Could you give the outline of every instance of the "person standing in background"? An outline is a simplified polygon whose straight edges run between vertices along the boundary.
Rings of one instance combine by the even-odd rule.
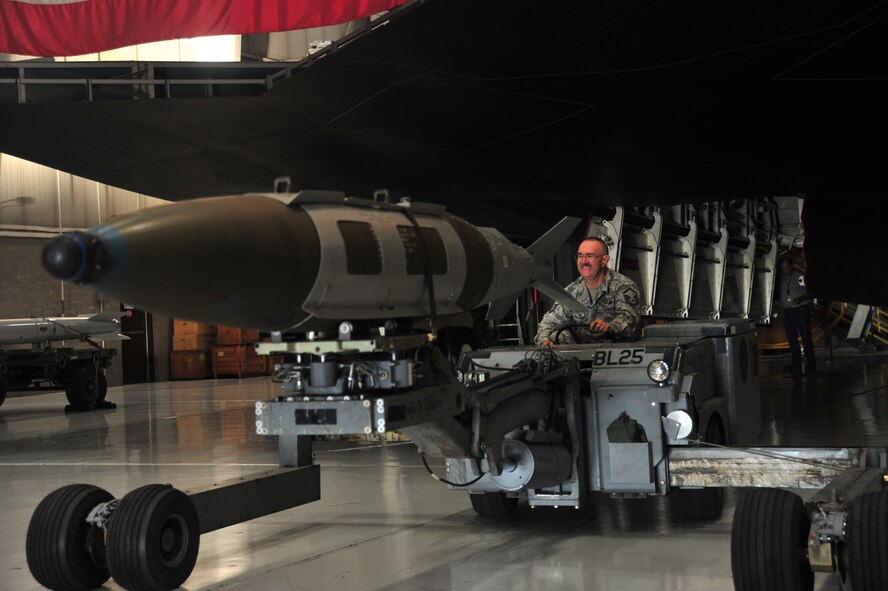
[[[789,258],[780,260],[781,274],[777,287],[776,298],[783,312],[783,320],[786,337],[792,354],[792,360],[790,368],[794,371],[800,371],[802,366],[802,352],[798,341],[800,337],[804,348],[806,369],[811,370],[816,369],[816,362],[808,306],[810,300],[807,293],[803,274],[794,266]]]

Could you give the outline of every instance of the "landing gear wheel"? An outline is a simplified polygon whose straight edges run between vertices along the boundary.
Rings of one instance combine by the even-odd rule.
[[[735,591],[812,591],[814,582],[814,577],[807,555],[807,540],[810,524],[800,497],[785,490],[769,488],[751,490],[742,496],[736,507],[733,521],[731,541],[731,560]]]
[[[469,495],[473,508],[478,515],[483,516],[504,516],[514,514],[517,508],[518,500],[516,497],[508,497],[503,493],[483,493]]]
[[[677,496],[679,511],[682,519],[688,521],[701,521],[718,519],[722,513],[724,502],[724,489],[719,487],[709,487],[711,488],[678,490]],[[706,434],[704,441],[722,445],[726,445],[726,436],[720,420],[717,416],[713,416],[707,425]]]
[[[121,499],[119,506],[108,523],[107,558],[111,574],[117,583],[126,589],[134,591],[167,591],[178,587],[191,575],[199,550],[200,530],[197,513],[193,503],[184,493],[168,485],[153,484],[137,488]]]
[[[879,591],[888,589],[888,491],[878,491],[861,495],[851,502],[847,517],[847,536],[846,540],[848,560],[847,569],[852,591]]]
[[[91,409],[101,405],[107,393],[107,380],[103,370],[93,365],[81,365],[70,372],[66,386],[66,396],[71,406],[77,408],[86,408]]]
[[[26,538],[26,560],[31,573],[39,584],[56,591],[84,591],[101,586],[110,576],[100,552],[90,549],[91,543],[102,536],[90,536],[90,531],[98,528],[87,523],[86,518],[95,506],[112,500],[113,496],[101,488],[84,484],[71,484],[53,491],[42,500],[31,517]]]

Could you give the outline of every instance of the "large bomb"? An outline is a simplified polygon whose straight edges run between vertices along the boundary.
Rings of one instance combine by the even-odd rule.
[[[49,242],[43,250],[43,265],[54,277],[87,285],[106,295],[152,311],[191,320],[272,331],[302,331],[322,329],[343,321],[382,321],[392,318],[422,319],[460,313],[490,303],[489,317],[503,313],[525,287],[532,285],[576,310],[583,307],[552,280],[550,257],[580,221],[567,217],[527,249],[514,244],[494,229],[476,227],[435,205],[350,198],[336,192],[305,191],[294,194],[260,194],[200,199],[157,207],[81,232],[67,233]]]

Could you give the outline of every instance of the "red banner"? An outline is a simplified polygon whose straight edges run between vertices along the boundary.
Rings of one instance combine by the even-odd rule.
[[[33,56],[60,56],[79,55],[154,41],[228,34],[242,34],[303,29],[352,21],[394,8],[407,0],[0,0],[0,52]]]

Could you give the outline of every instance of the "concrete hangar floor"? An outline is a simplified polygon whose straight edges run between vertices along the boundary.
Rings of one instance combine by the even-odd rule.
[[[683,524],[675,516],[668,499],[612,500],[602,495],[579,511],[519,508],[516,517],[503,521],[478,518],[464,493],[453,491],[429,477],[411,443],[321,443],[316,461],[323,467],[321,501],[203,535],[196,568],[183,587],[190,591],[213,589],[248,590],[496,590],[503,589],[732,591],[730,557],[731,520],[739,491],[728,492],[725,512],[717,522]],[[170,483],[183,490],[277,466],[277,440],[252,433],[254,401],[275,397],[278,385],[265,378],[133,385],[109,389],[108,399],[118,404],[117,410],[64,414],[64,393],[11,398],[0,409],[0,507],[4,522],[0,539],[0,589],[14,591],[42,589],[29,574],[25,556],[25,535],[33,509],[48,492],[73,482],[93,483],[118,496],[147,483]],[[817,373],[796,377],[779,369],[787,359],[763,360],[761,381],[765,422],[762,444],[797,446],[888,446],[888,356],[820,356]],[[815,590],[838,588],[833,574],[817,573]],[[105,588],[120,589],[111,579]]]

